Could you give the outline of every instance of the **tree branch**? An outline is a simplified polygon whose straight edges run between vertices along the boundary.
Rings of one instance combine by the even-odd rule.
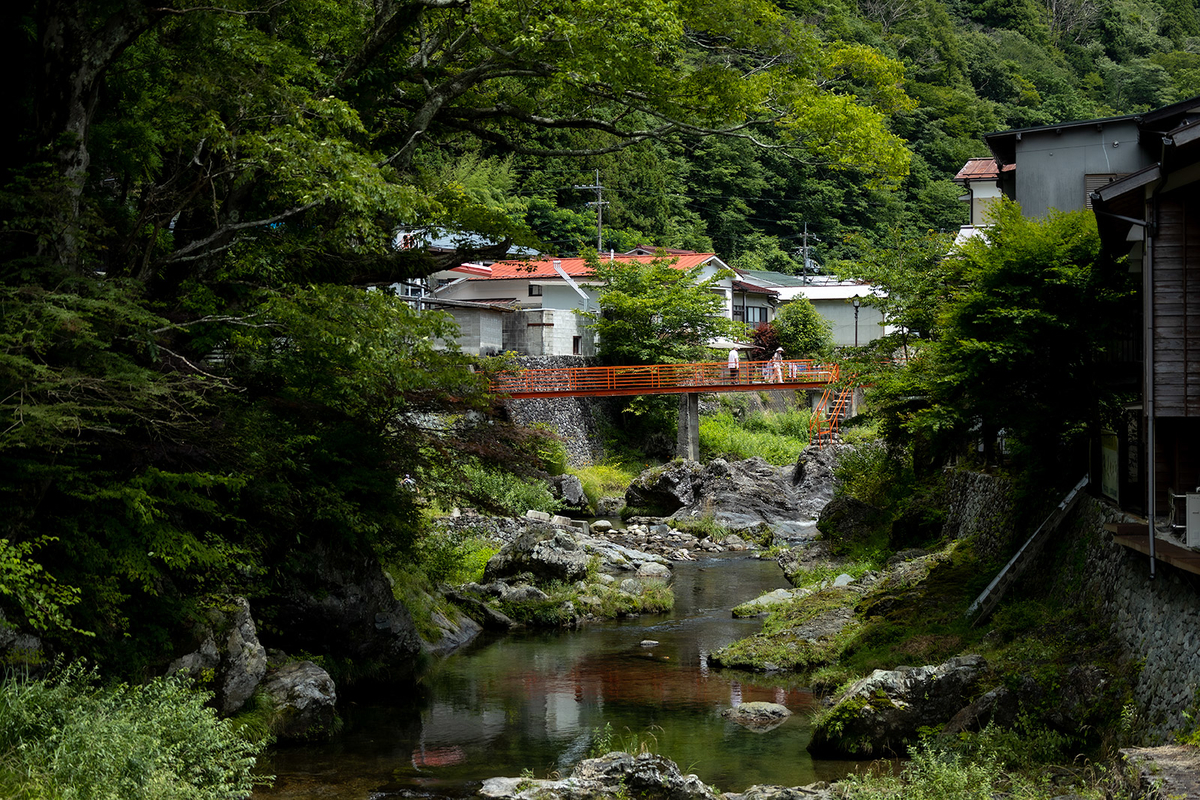
[[[171,263],[188,260],[193,260],[189,256],[196,251],[206,247],[216,241],[237,231],[258,227],[262,227],[282,221],[312,208],[324,202],[325,197],[300,206],[294,207],[269,218],[221,226],[213,233],[203,239],[195,241],[173,253],[165,259],[165,263]]]

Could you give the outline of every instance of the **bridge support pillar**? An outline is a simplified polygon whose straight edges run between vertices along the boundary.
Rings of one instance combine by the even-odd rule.
[[[677,457],[695,461],[700,461],[699,426],[699,393],[684,393],[680,395],[677,449]]]

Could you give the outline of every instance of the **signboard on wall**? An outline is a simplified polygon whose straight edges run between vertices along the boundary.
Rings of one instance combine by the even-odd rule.
[[[1119,441],[1117,436],[1114,432],[1106,430],[1101,434],[1101,490],[1104,495],[1119,503]]]

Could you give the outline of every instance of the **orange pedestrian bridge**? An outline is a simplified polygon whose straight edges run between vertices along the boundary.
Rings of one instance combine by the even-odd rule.
[[[490,378],[492,392],[513,399],[561,398],[587,396],[620,396],[666,394],[680,394],[678,456],[699,461],[699,394],[706,393],[789,390],[823,390],[821,400],[814,410],[810,424],[810,442],[821,445],[832,440],[852,394],[852,389],[838,386],[840,371],[838,364],[807,360],[785,360],[778,364],[771,361],[742,362],[737,370],[730,370],[726,362],[536,369],[523,369],[493,373]]]
[[[738,370],[731,372],[725,362],[538,369],[528,369],[500,372],[491,376],[491,391],[516,399],[593,396],[607,396],[754,391],[785,389],[803,390],[822,389],[839,380],[839,365],[807,360],[784,360],[777,371],[771,361],[742,362]]]

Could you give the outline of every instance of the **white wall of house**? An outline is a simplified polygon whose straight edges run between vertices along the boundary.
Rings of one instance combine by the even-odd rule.
[[[503,346],[495,349],[514,350],[527,355],[594,355],[596,348],[595,335],[587,325],[588,319],[579,315],[576,311],[597,310],[600,286],[594,282],[576,281],[588,298],[583,297],[564,281],[551,278],[528,279],[463,280],[437,291],[437,296],[446,299],[477,302],[490,300],[511,299],[519,306],[516,313],[503,314]],[[732,278],[723,278],[714,289],[722,296],[725,314],[731,319],[733,315]],[[712,277],[723,265],[709,263],[698,269],[698,280],[702,281]],[[478,329],[469,320],[471,315],[463,313],[463,341],[467,341]],[[770,305],[762,295],[748,295],[749,303],[757,307]],[[441,274],[448,278],[460,274],[451,272]],[[529,293],[531,285],[535,287],[534,294]],[[463,350],[477,351],[464,345]]]
[[[853,304],[848,299],[834,299],[814,300],[813,305],[821,315],[832,323],[834,344],[838,346],[852,346],[855,344],[856,328]],[[882,313],[876,308],[863,305],[858,310],[857,333],[857,341],[860,346],[881,337],[884,333],[884,321]]]
[[[998,201],[1003,195],[1001,188],[995,181],[971,181],[968,187],[967,198],[970,210],[970,226],[984,226],[987,222],[987,215],[992,205]]]
[[[883,314],[876,308],[862,304],[858,310],[857,327],[855,320],[855,311],[852,301],[855,295],[864,297],[873,292],[871,287],[859,284],[830,281],[797,287],[780,288],[781,300],[789,301],[805,296],[822,317],[831,322],[833,343],[837,346],[854,346],[856,339],[860,346],[882,337],[886,332]]]

